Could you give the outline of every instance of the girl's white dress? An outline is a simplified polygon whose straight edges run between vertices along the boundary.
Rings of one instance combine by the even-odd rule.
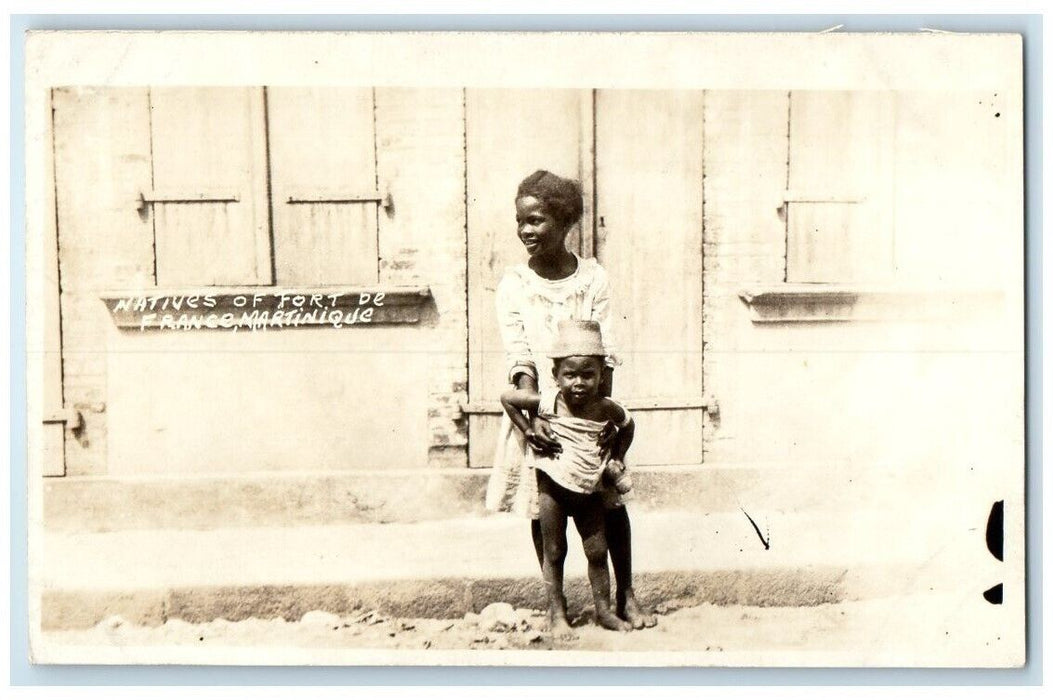
[[[559,321],[568,319],[597,321],[601,327],[607,364],[613,367],[619,364],[611,326],[610,287],[606,271],[592,258],[577,258],[577,270],[567,278],[550,281],[539,276],[524,263],[507,269],[497,288],[496,302],[498,319],[507,361],[510,384],[516,374],[526,372],[537,379],[540,393],[547,393],[557,390],[552,373],[552,360],[546,355],[557,337]],[[538,515],[537,483],[533,467],[527,458],[529,445],[505,414],[500,427],[493,469],[488,485],[485,506],[492,511],[506,511],[536,519]],[[605,493],[604,500],[608,506],[620,505],[624,496]]]

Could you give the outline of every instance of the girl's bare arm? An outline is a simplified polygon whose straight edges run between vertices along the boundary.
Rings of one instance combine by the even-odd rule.
[[[540,401],[540,397],[538,393],[529,389],[516,389],[504,392],[501,397],[502,406],[515,426],[529,439],[533,434],[530,421],[522,412],[527,411],[532,415],[536,415]]]
[[[631,416],[628,416],[624,408],[612,400],[606,399],[604,405],[608,421],[613,425],[618,426],[614,435],[608,443],[611,459],[624,460],[626,454],[633,441],[635,433],[635,423]]]
[[[533,448],[541,454],[553,455],[562,452],[562,447],[552,432],[547,420],[538,416],[536,409],[529,411],[529,430],[524,430],[520,425],[516,424]],[[537,379],[523,371],[516,374],[514,379],[517,389],[537,393],[538,389]]]

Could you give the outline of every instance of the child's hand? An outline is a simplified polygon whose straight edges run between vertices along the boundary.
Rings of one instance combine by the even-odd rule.
[[[603,429],[597,439],[601,458],[606,458],[610,453],[614,441],[617,436],[619,429],[613,421],[607,421]]]
[[[527,441],[534,450],[540,454],[548,456],[554,456],[562,453],[562,446],[555,437],[547,420],[539,416],[535,416],[532,421],[531,428],[525,435]]]

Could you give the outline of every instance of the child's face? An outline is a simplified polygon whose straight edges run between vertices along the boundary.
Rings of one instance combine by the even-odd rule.
[[[539,255],[543,256],[557,252],[565,247],[564,243],[568,229],[550,215],[545,209],[541,201],[531,196],[526,196],[516,200],[516,215],[518,236],[524,245],[528,254],[532,257]]]
[[[554,367],[553,374],[560,391],[568,405],[577,406],[586,405],[598,397],[602,374],[603,364],[600,358],[589,356],[574,356],[561,359]]]

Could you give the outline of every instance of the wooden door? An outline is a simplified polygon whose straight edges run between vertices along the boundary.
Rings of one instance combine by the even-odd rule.
[[[500,409],[497,398],[507,384],[507,369],[494,310],[494,291],[504,269],[527,258],[515,234],[514,193],[520,179],[540,167],[582,180],[586,207],[580,238],[571,239],[572,247],[587,256],[595,255],[610,273],[615,303],[615,331],[624,364],[615,371],[614,396],[634,411],[641,432],[630,459],[638,465],[697,464],[702,461],[702,176],[703,96],[701,92],[585,91],[468,91],[466,102],[469,288],[469,465],[491,466]]]
[[[528,258],[516,234],[514,199],[519,181],[536,170],[545,169],[560,175],[581,179],[587,191],[591,173],[592,91],[562,90],[468,90],[466,91],[466,115],[469,372],[469,465],[475,467],[492,465],[501,410],[497,399],[508,384],[506,363],[495,313],[495,289],[505,269]],[[567,240],[572,249],[581,249],[580,229]],[[591,232],[591,211],[586,211],[582,224]],[[585,195],[586,202],[591,204],[591,194]]]
[[[601,90],[596,93],[596,256],[610,275],[613,294],[614,330],[623,363],[615,372],[614,397],[632,409],[639,429],[629,458],[634,465],[700,464],[703,444],[702,319],[703,92]]]

